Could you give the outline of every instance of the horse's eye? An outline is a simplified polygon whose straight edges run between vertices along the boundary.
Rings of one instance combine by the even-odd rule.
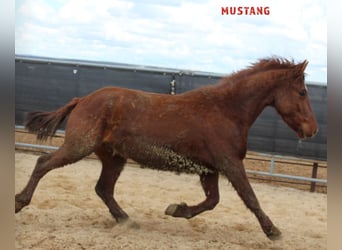
[[[307,91],[305,89],[301,91],[300,90],[299,95],[303,97],[306,96]]]

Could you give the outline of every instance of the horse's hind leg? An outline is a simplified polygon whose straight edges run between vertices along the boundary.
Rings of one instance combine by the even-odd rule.
[[[213,209],[217,205],[219,201],[218,178],[219,177],[218,173],[209,173],[200,175],[200,179],[202,187],[206,196],[205,200],[199,204],[194,206],[189,206],[185,203],[177,204],[173,204],[169,205],[164,214],[170,215],[174,217],[178,217],[191,218],[205,211]]]
[[[95,152],[101,161],[102,163],[102,169],[99,180],[96,185],[95,190],[99,197],[102,199],[109,209],[110,212],[117,222],[125,221],[129,216],[122,210],[113,197],[114,189],[115,184],[126,162],[126,159],[118,155],[113,155],[111,150],[106,150],[106,148],[102,147]]]
[[[41,178],[50,171],[56,168],[62,167],[65,165],[73,163],[81,159],[90,153],[91,149],[89,147],[88,151],[84,151],[85,147],[84,146],[82,151],[75,147],[70,148],[63,144],[57,151],[46,155],[40,156],[37,161],[36,165],[30,178],[27,184],[24,189],[20,193],[15,196],[15,213],[19,212],[23,207],[27,206],[30,202],[34,192]]]

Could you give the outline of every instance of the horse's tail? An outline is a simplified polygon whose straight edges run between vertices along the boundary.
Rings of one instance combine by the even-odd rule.
[[[55,133],[58,128],[62,123],[65,119],[76,106],[80,100],[80,98],[75,98],[64,106],[60,108],[55,111],[49,112],[43,112],[39,111],[27,113],[25,120],[25,126],[28,130],[30,132],[37,134],[37,139],[43,141],[47,139],[48,137],[52,137]]]

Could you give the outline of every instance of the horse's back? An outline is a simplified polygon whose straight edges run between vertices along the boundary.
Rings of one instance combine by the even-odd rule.
[[[111,133],[117,128],[122,130],[123,127],[133,127],[144,119],[149,119],[149,116],[154,116],[154,114],[161,105],[162,101],[171,96],[170,95],[156,94],[142,91],[116,87],[104,87],[85,96],[80,99],[77,105],[70,114],[66,126],[66,140],[80,140],[79,137],[89,138],[89,140],[101,140],[104,135],[105,130]]]

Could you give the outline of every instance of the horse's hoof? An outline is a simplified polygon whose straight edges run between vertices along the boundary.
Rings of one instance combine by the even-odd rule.
[[[277,227],[273,226],[271,230],[267,235],[268,238],[273,241],[276,240],[278,240],[282,238],[281,232],[280,231]]]
[[[178,207],[178,204],[170,204],[165,211],[165,214],[168,215],[173,216],[176,211]]]
[[[15,213],[18,213],[22,208],[22,206],[19,202],[15,201]]]
[[[175,217],[191,218],[192,216],[189,210],[189,208],[186,203],[183,202],[179,204],[170,204],[165,211],[165,214],[168,215]]]
[[[15,201],[15,213],[17,213],[22,210],[22,208],[28,205],[30,203],[28,202],[27,202],[19,200],[19,198],[16,194]]]

